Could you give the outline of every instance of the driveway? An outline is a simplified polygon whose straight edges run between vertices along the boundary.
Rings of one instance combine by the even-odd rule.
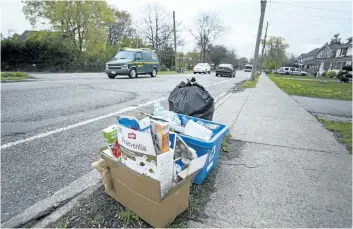
[[[319,114],[326,115],[334,116],[343,118],[352,119],[352,101],[341,100],[327,99],[315,98],[309,97],[295,96],[291,96],[294,100],[307,110],[313,113]]]

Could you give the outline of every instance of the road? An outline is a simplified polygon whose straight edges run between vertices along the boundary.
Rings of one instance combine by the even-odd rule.
[[[196,76],[197,81],[205,87],[215,99],[234,87],[235,83],[248,79],[249,73],[237,72],[236,78],[227,78],[215,77],[214,73],[210,75],[197,75],[189,74],[156,76],[156,78],[144,77],[133,79],[122,77],[111,80],[103,73],[41,74],[34,74],[35,80],[28,82],[2,83],[1,98],[2,107],[1,116],[1,181],[2,187],[1,200],[1,223],[18,214],[37,202],[49,196],[85,174],[92,170],[91,163],[98,157],[97,149],[104,144],[101,130],[110,125],[116,123],[116,117],[119,112],[135,109],[139,106],[151,107],[156,100],[162,99],[164,105],[168,104],[166,98],[174,87],[183,80]]]

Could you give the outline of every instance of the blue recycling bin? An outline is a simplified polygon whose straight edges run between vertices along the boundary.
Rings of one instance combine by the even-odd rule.
[[[201,121],[215,128],[211,129],[213,133],[211,139],[208,141],[204,141],[204,140],[181,134],[178,135],[183,139],[184,142],[194,149],[195,149],[198,156],[202,156],[208,154],[206,162],[204,166],[196,176],[195,175],[194,182],[196,184],[201,184],[210,172],[216,165],[221,149],[221,145],[224,138],[229,131],[229,127],[223,124],[218,123],[206,120],[184,115],[178,114],[179,119],[181,120],[181,124],[184,125],[190,120],[193,120],[194,122]]]

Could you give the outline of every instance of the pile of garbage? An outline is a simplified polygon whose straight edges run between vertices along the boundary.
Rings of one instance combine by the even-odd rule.
[[[101,159],[93,163],[93,167],[99,171],[107,194],[135,213],[142,219],[154,227],[164,227],[189,206],[189,192],[191,183],[201,183],[216,164],[222,140],[228,130],[226,126],[202,119],[181,114],[165,109],[160,103],[155,103],[151,113],[131,112],[118,117],[116,123],[102,130],[106,146],[100,149],[100,155]],[[184,105],[179,105],[177,109],[188,109],[194,115],[206,114],[207,118],[212,118],[213,112],[208,109],[199,109],[195,103],[196,109],[192,110],[187,101]],[[171,94],[175,93],[180,95],[180,100],[174,99],[175,104],[186,98],[191,102],[191,92],[187,92],[186,87],[177,87]],[[198,94],[203,88],[190,82],[189,89],[195,86]],[[208,97],[205,93],[206,104]]]

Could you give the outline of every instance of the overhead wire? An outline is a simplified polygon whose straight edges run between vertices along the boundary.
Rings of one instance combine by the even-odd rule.
[[[274,2],[274,4],[288,5],[289,6],[299,7],[311,9],[321,10],[326,11],[330,11],[345,12],[350,12],[352,11],[346,10],[340,10],[334,9],[320,8],[316,7],[304,6],[299,5],[291,4],[280,2]]]

